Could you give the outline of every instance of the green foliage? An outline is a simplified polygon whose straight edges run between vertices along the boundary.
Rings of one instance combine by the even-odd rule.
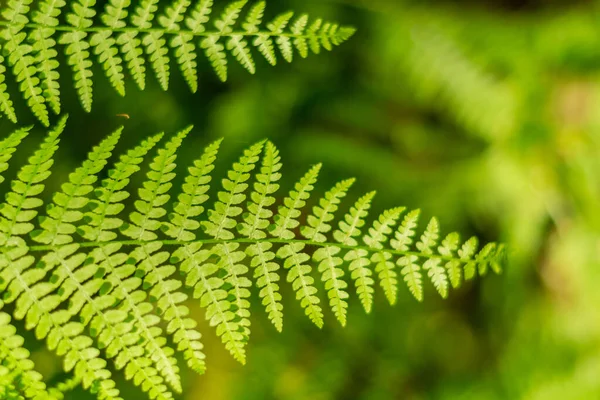
[[[16,328],[12,325],[10,315],[0,311],[0,381],[6,381],[6,384],[0,382],[0,398],[7,399],[14,398],[16,399],[24,397],[19,397],[18,393],[23,393],[26,398],[42,398],[50,396],[46,390],[46,386],[41,375],[33,369],[34,367],[33,363],[29,358],[29,351],[23,347],[24,339],[20,336],[16,334]]]
[[[598,305],[600,209],[600,135],[598,113],[600,86],[600,37],[597,30],[597,3],[577,2],[419,2],[379,0],[336,3],[335,11],[353,9],[358,15],[370,15],[356,24],[359,30],[375,33],[363,42],[353,43],[350,54],[338,54],[329,65],[332,75],[351,62],[343,81],[327,85],[327,103],[291,102],[284,112],[306,122],[297,134],[282,133],[281,145],[293,150],[295,164],[318,158],[334,169],[380,188],[377,200],[391,205],[397,199],[419,205],[445,222],[490,237],[501,237],[511,249],[510,268],[501,280],[488,280],[435,307],[415,308],[398,298],[401,319],[395,310],[376,310],[377,323],[368,318],[348,322],[351,330],[333,334],[324,342],[315,340],[294,352],[289,344],[272,351],[272,342],[265,344],[263,354],[277,351],[293,353],[270,370],[277,383],[255,391],[255,397],[265,397],[287,378],[285,367],[292,363],[305,378],[299,395],[293,388],[280,397],[309,397],[314,393],[333,398],[390,399],[407,397],[445,399],[529,399],[600,398],[598,351],[600,342]],[[470,262],[466,269],[442,260],[451,287],[478,272]],[[469,252],[476,242],[464,246],[455,238],[446,238],[442,228],[439,251],[461,257],[459,251]],[[296,98],[319,95],[282,77],[280,85],[301,92]],[[349,350],[359,337],[381,340],[375,348]],[[354,362],[357,358],[373,372],[367,381],[356,382],[360,369]],[[229,382],[247,388],[251,378],[240,374]],[[318,360],[296,362],[305,352],[319,353]],[[277,134],[284,121],[261,131],[270,137]],[[492,368],[480,368],[492,358],[498,361]],[[420,263],[422,279],[429,280],[428,271]],[[230,397],[243,398],[248,394],[239,390]],[[421,222],[424,229],[429,220],[423,213]],[[250,92],[245,99],[249,104],[256,95]],[[381,332],[393,331],[394,335],[384,337]],[[397,268],[399,281],[405,278]]]
[[[203,50],[221,81],[227,80],[229,52],[249,73],[254,73],[257,68],[250,48],[255,47],[273,66],[276,62],[276,47],[286,61],[292,62],[294,49],[303,57],[308,56],[307,41],[315,54],[322,48],[329,50],[350,38],[355,29],[315,20],[311,28],[306,29],[308,17],[303,15],[296,19],[287,31],[293,12],[283,14],[261,28],[265,2],[255,4],[243,22],[239,22],[246,1],[232,2],[219,16],[213,9],[213,0],[175,0],[163,8],[156,0],[143,0],[134,8],[129,0],[109,0],[103,11],[98,10],[95,0],[77,0],[70,3],[70,11],[65,0],[43,0],[34,8],[31,0],[10,0],[3,9],[0,24],[0,46],[6,58],[0,57],[0,111],[15,123],[17,117],[5,83],[6,69],[11,70],[27,104],[37,118],[45,125],[49,125],[49,107],[56,115],[61,111],[59,73],[59,43],[68,64],[71,68],[75,87],[82,105],[87,112],[91,111],[93,99],[93,53],[110,83],[120,95],[125,96],[126,69],[141,90],[145,88],[147,63],[151,66],[161,87],[165,90],[169,88],[170,62],[174,59],[192,92],[198,91],[197,64],[197,51]]]
[[[255,285],[269,319],[280,332],[284,324],[279,281],[281,266],[306,315],[320,328],[323,324],[320,287],[324,287],[332,312],[342,325],[346,324],[350,281],[366,311],[371,311],[374,289],[373,268],[390,303],[394,303],[397,294],[396,263],[416,300],[423,300],[423,269],[442,297],[447,296],[449,267],[441,265],[453,263],[450,280],[456,287],[461,282],[454,275],[464,270],[465,278],[486,274],[489,267],[498,273],[504,254],[503,245],[488,244],[477,254],[472,238],[456,253],[459,241],[457,234],[452,234],[438,246],[439,225],[433,218],[414,247],[418,211],[408,212],[398,227],[403,208],[384,211],[363,234],[374,192],[362,196],[343,215],[336,214],[355,179],[342,180],[315,202],[311,213],[306,209],[322,166],[313,166],[294,186],[277,210],[275,206],[282,165],[278,150],[271,142],[261,141],[247,148],[222,181],[213,206],[204,213],[220,140],[209,145],[189,169],[175,202],[171,201],[178,152],[191,128],[181,131],[165,143],[150,160],[144,183],[138,189],[132,212],[125,214],[126,200],[133,194],[127,189],[131,178],[163,136],[152,136],[122,155],[105,178],[97,182],[121,136],[121,128],[94,147],[82,165],[73,172],[48,204],[41,197],[66,119],[61,120],[17,175],[0,208],[0,292],[5,303],[13,305],[13,315],[59,356],[64,356],[64,369],[74,377],[48,391],[24,350],[7,313],[0,313],[3,340],[0,346],[1,363],[9,369],[0,369],[0,379],[13,375],[3,390],[35,399],[38,393],[55,398],[79,384],[102,399],[119,399],[119,392],[107,366],[109,360],[152,399],[169,399],[182,389],[175,353],[181,353],[189,367],[200,374],[205,370],[202,336],[190,315],[188,291],[205,311],[207,319],[233,357],[244,364],[250,332],[250,293]],[[5,171],[6,163],[28,130],[19,130],[0,143],[0,167]],[[45,216],[37,210],[45,205]],[[313,277],[316,268],[321,279]]]

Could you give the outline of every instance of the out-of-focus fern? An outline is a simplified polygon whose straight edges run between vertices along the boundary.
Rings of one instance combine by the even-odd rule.
[[[433,217],[422,234],[417,233],[419,210],[391,209],[367,222],[374,191],[358,198],[348,210],[342,200],[348,195],[354,179],[341,181],[306,209],[322,166],[313,166],[294,186],[278,208],[274,207],[282,166],[278,150],[271,142],[261,141],[249,147],[227,173],[213,205],[208,206],[208,192],[220,140],[206,147],[202,155],[189,167],[179,196],[171,203],[172,181],[175,177],[177,152],[191,128],[181,131],[166,142],[151,159],[144,184],[138,189],[132,213],[123,216],[124,201],[133,195],[127,189],[130,179],[163,136],[152,136],[124,154],[100,183],[97,179],[117,145],[122,130],[117,130],[92,149],[84,163],[71,174],[38,219],[45,179],[49,176],[65,120],[61,120],[13,180],[0,207],[0,288],[4,303],[13,304],[13,315],[59,356],[64,356],[64,369],[74,378],[48,391],[33,367],[6,313],[0,313],[2,366],[1,377],[11,383],[3,390],[33,398],[40,396],[58,397],[78,383],[104,399],[119,399],[119,394],[107,365],[109,360],[153,399],[172,399],[171,391],[181,392],[180,371],[174,353],[181,353],[188,366],[201,374],[205,369],[202,337],[189,313],[189,293],[205,311],[207,319],[232,355],[243,364],[250,332],[250,294],[255,285],[271,322],[279,331],[284,326],[279,274],[285,275],[307,316],[319,327],[323,326],[325,297],[338,322],[346,324],[349,292],[356,292],[367,313],[372,309],[375,282],[379,283],[390,303],[396,302],[399,279],[404,281],[416,299],[423,300],[424,281],[429,279],[441,297],[447,297],[449,286],[458,287],[463,279],[486,274],[489,268],[499,272],[504,246],[491,243],[476,253],[476,239],[467,240],[459,249],[459,236],[452,232],[441,241],[438,221]],[[29,130],[21,129],[0,142],[0,170],[6,170],[9,158]]]
[[[19,398],[19,393],[21,393],[27,398],[44,398],[49,396],[46,386],[41,375],[33,369],[33,363],[29,358],[29,352],[23,347],[24,339],[20,336],[16,334],[17,329],[12,325],[10,316],[4,312],[0,312],[0,398],[4,399]]]
[[[167,91],[169,84],[171,59],[175,61],[193,93],[198,90],[197,69],[197,51],[202,49],[221,81],[227,80],[228,64],[228,53],[251,73],[255,72],[255,62],[251,50],[253,46],[272,66],[277,62],[276,48],[287,62],[292,62],[295,51],[302,57],[307,57],[310,51],[317,54],[322,49],[330,50],[348,39],[355,29],[317,19],[310,22],[306,14],[293,19],[294,13],[288,12],[277,17],[262,28],[265,2],[261,1],[251,7],[246,17],[241,16],[247,0],[239,0],[229,4],[220,15],[213,10],[213,0],[174,0],[167,6],[160,6],[158,0],[142,0],[134,7],[129,0],[109,0],[102,11],[97,9],[95,0],[73,0],[67,9],[65,0],[42,0],[33,8],[33,0],[10,0],[4,8],[0,22],[0,44],[4,57],[0,57],[0,111],[14,122],[17,117],[5,83],[6,70],[11,70],[29,107],[42,124],[49,125],[49,108],[56,114],[60,113],[59,52],[63,52],[72,70],[74,84],[84,109],[89,112],[92,106],[94,54],[111,84],[120,95],[125,95],[126,68],[141,90],[145,88],[147,64],[151,66],[162,88]]]
[[[380,24],[380,34],[386,47],[382,55],[389,58],[379,64],[385,66],[394,65],[398,68],[385,67],[391,78],[403,84],[418,103],[427,108],[433,107],[468,133],[492,141],[509,137],[517,131],[521,116],[521,93],[501,77],[498,77],[477,59],[480,55],[460,41],[458,31],[465,30],[470,36],[476,27],[464,27],[460,25],[461,19],[449,10],[445,13],[432,11],[428,8],[411,7],[401,13],[390,12],[394,19],[395,24]],[[387,48],[398,49],[390,52]]]

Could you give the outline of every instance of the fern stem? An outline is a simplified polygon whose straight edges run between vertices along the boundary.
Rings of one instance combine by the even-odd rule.
[[[119,28],[114,28],[99,26],[91,26],[86,28],[82,28],[69,26],[56,26],[51,29],[61,32],[78,32],[93,33],[100,32],[129,33],[157,33],[176,36],[181,35],[189,35],[197,37],[207,37],[211,36],[224,37],[242,36],[249,37],[267,36],[270,37],[280,37],[284,36],[290,38],[308,39],[316,37],[314,33],[301,34],[297,34],[290,32],[281,32],[261,31],[253,32],[239,31],[223,32],[216,30],[207,30],[202,32],[198,32],[184,29],[169,31],[164,28],[142,28],[130,26]],[[29,29],[40,29],[47,28],[46,26],[34,23],[29,23],[25,24],[20,24],[17,26]],[[0,27],[11,27],[16,25],[8,21],[0,21]]]
[[[376,253],[380,251],[367,246],[354,246],[331,242],[317,242],[309,240],[293,239],[266,238],[262,239],[237,238],[231,239],[200,239],[191,241],[171,240],[154,240],[165,246],[183,246],[198,243],[205,245],[216,245],[228,243],[255,244],[266,242],[276,244],[292,244],[301,243],[309,246],[322,247],[334,246],[348,250],[364,250],[370,253]],[[147,243],[139,240],[114,240],[110,242],[93,241],[78,243],[79,247],[99,247],[110,243],[125,246],[139,246]],[[398,256],[416,256],[420,258],[432,258],[431,254],[421,252],[386,249],[385,252]],[[53,251],[63,246],[41,245],[36,245],[28,247],[31,252],[42,252]],[[434,257],[448,261],[456,261],[462,263],[472,261],[450,256],[438,255]],[[11,248],[10,246],[0,246],[0,250],[7,250]]]

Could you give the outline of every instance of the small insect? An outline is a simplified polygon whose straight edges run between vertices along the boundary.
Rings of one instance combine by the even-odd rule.
[[[130,116],[127,114],[121,113],[123,114],[116,114],[117,117],[122,117],[128,119],[130,119]]]

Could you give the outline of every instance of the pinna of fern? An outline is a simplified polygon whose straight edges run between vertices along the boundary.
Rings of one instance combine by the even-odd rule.
[[[279,207],[274,207],[283,165],[275,144],[265,140],[248,147],[225,175],[212,205],[208,195],[221,140],[211,143],[188,168],[182,188],[173,197],[177,154],[191,127],[171,137],[150,155],[163,139],[162,133],[148,138],[123,154],[100,182],[98,178],[118,144],[122,129],[115,131],[94,148],[79,168],[75,169],[49,203],[41,198],[66,119],[61,119],[13,180],[0,207],[0,291],[4,303],[13,305],[13,318],[20,320],[64,360],[64,370],[72,372],[74,381],[105,399],[119,399],[109,362],[153,399],[168,399],[181,390],[180,369],[174,353],[181,354],[189,367],[201,374],[206,369],[201,335],[188,307],[199,306],[227,349],[240,362],[245,363],[245,348],[250,336],[250,293],[256,289],[270,321],[280,332],[283,328],[282,275],[309,318],[320,328],[328,307],[340,323],[345,326],[350,295],[354,292],[367,312],[371,310],[377,285],[392,305],[402,280],[417,300],[423,300],[425,281],[429,281],[442,297],[464,280],[486,274],[490,268],[499,273],[504,251],[503,245],[489,243],[478,252],[474,237],[462,243],[455,232],[441,239],[438,221],[433,217],[419,235],[417,227],[420,212],[399,207],[387,210],[367,222],[375,191],[358,197],[349,208],[343,202],[355,180],[342,180],[318,199],[310,200],[322,165],[312,166],[289,191]],[[29,131],[21,128],[0,142],[0,171],[5,171],[11,156]],[[32,390],[46,391],[23,352],[15,361]],[[130,180],[148,159],[146,179],[135,195],[129,191]],[[133,212],[124,213],[126,199],[133,197]],[[1,313],[0,323],[10,324],[9,314]],[[11,354],[0,346],[0,355]]]
[[[264,57],[269,64],[275,65],[278,58],[277,51],[286,62],[292,62],[295,53],[306,58],[310,52],[318,53],[323,49],[329,50],[347,40],[355,29],[317,19],[311,20],[305,13],[295,18],[293,12],[283,13],[262,27],[265,8],[264,0],[252,5],[244,17],[243,10],[248,0],[233,1],[219,13],[214,10],[213,0],[173,0],[164,7],[157,0],[142,0],[135,6],[128,0],[108,0],[103,10],[99,10],[95,0],[74,0],[67,6],[66,0],[43,0],[34,5],[32,0],[9,0],[1,12],[0,27],[0,102],[0,112],[14,122],[18,119],[5,83],[7,71],[11,71],[27,104],[37,118],[45,125],[49,126],[49,109],[57,115],[61,111],[59,71],[59,52],[63,52],[72,72],[74,84],[84,109],[89,112],[92,106],[94,77],[92,68],[95,63],[101,65],[110,83],[120,95],[125,95],[126,70],[141,90],[145,89],[148,64],[164,90],[168,90],[171,65],[173,58],[193,93],[198,89],[197,66],[197,53],[202,50],[221,81],[227,80],[228,64],[228,53],[253,75],[256,68],[252,48]]]
[[[26,398],[46,398],[50,397],[42,378],[42,375],[35,371],[33,363],[29,358],[29,351],[23,347],[24,339],[20,336],[16,334],[17,330],[12,324],[10,316],[4,312],[0,312],[0,398],[5,399],[18,399],[22,392]],[[0,301],[0,309],[3,304]]]

